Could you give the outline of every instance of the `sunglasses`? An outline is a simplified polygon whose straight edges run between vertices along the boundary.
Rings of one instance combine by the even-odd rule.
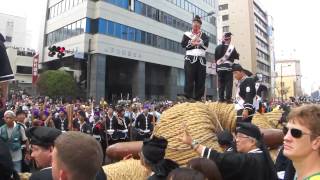
[[[291,136],[295,138],[301,138],[303,134],[304,135],[313,135],[311,134],[306,133],[299,129],[293,128],[284,127],[283,130],[284,135],[285,135],[290,131]]]

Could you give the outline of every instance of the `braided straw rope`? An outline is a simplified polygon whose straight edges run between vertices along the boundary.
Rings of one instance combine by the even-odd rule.
[[[124,160],[116,163],[104,166],[103,167],[104,172],[107,174],[107,179],[110,180],[145,180],[147,177],[147,173],[144,167],[141,165],[139,160],[129,159],[128,160]]]
[[[264,114],[267,116],[268,120],[272,127],[273,128],[281,129],[283,128],[282,124],[278,124],[279,121],[282,115],[283,111],[279,110],[274,110],[274,111],[267,113]]]
[[[195,152],[188,146],[179,141],[179,137],[181,137],[183,133],[182,125],[185,123],[191,136],[195,139],[200,143],[204,145],[218,150],[220,149],[217,142],[215,132],[220,131],[219,122],[214,113],[214,112],[209,110],[207,105],[200,103],[184,103],[175,106],[169,109],[162,114],[160,123],[156,126],[154,131],[154,135],[158,136],[162,136],[168,140],[168,146],[166,152],[166,158],[171,159],[175,161],[181,165],[185,165],[190,159],[200,156]]]
[[[30,176],[31,178],[31,173],[19,173],[20,180],[29,180]]]
[[[233,132],[234,132],[236,124],[236,112],[234,108],[234,104],[230,104],[215,102],[211,103],[206,103],[210,111],[214,111],[217,116],[219,121],[224,129],[227,129]],[[260,128],[268,129],[271,128],[276,128],[280,129],[283,127],[280,125],[278,125],[278,121],[281,117],[282,113],[283,112],[278,110],[264,114],[256,113],[253,118],[252,123],[256,125]]]
[[[222,103],[216,102],[212,102],[214,103],[206,103],[210,111],[217,115],[217,117],[223,128],[233,132],[235,130],[236,124],[236,112],[233,104]]]
[[[183,130],[182,126],[185,122],[191,136],[203,145],[221,151],[216,138],[216,132],[220,131],[221,128],[230,130],[234,132],[236,124],[236,113],[233,104],[219,103],[216,102],[212,103],[187,103],[179,104],[167,110],[162,114],[160,123],[155,126],[154,135],[163,137],[167,139],[169,144],[166,153],[166,158],[171,159],[183,166],[190,160],[199,156],[199,155],[192,150],[188,146],[181,143],[178,138],[183,135]],[[105,166],[103,168],[109,179],[114,180],[131,179],[138,180],[146,179],[146,173],[138,160],[125,160],[117,163]],[[263,115],[257,113],[253,119],[253,123],[262,128],[271,128],[273,127],[267,117],[276,119],[281,117],[281,113],[275,113],[271,114],[267,113]],[[278,150],[271,150],[271,155],[274,160]]]

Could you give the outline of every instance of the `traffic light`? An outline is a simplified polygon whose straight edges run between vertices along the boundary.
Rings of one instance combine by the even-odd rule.
[[[59,47],[54,46],[50,46],[48,49],[49,51],[48,56],[53,57],[56,55],[57,52],[57,56],[60,60],[61,59],[65,56],[65,47],[63,47],[57,46]]]
[[[48,56],[53,57],[56,53],[56,46],[51,46],[47,49],[49,50]]]
[[[58,58],[62,59],[65,54],[65,48],[63,47],[59,47],[57,48],[58,56],[57,54]]]

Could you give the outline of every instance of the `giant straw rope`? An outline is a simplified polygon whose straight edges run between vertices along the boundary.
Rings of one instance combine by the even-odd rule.
[[[168,145],[165,157],[173,160],[183,166],[190,160],[199,156],[199,155],[192,150],[186,145],[180,142],[178,138],[182,136],[183,130],[182,126],[185,123],[191,136],[205,146],[210,147],[218,151],[221,150],[218,145],[216,137],[216,133],[223,129],[227,129],[234,132],[236,124],[236,113],[233,104],[219,103],[216,102],[212,103],[185,103],[176,105],[165,111],[161,116],[160,124],[157,124],[154,130],[154,135],[165,137],[168,141]],[[137,160],[133,160],[129,161],[121,161],[121,162],[105,166],[104,169],[108,175],[108,179],[144,179],[147,177],[142,175],[142,167]],[[253,119],[253,123],[262,128],[276,128],[277,121],[281,116],[281,111],[274,112],[263,114],[256,114]],[[271,154],[274,158],[277,152],[277,151],[273,150]]]

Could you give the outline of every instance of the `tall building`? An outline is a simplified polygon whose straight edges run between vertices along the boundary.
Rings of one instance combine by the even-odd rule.
[[[12,15],[0,13],[0,33],[4,36],[6,40],[5,44],[8,48],[8,46],[15,47],[27,47],[26,43],[26,39],[28,35],[26,29],[26,18]]]
[[[46,19],[44,23],[44,35],[41,41],[40,59],[43,69],[58,69],[64,66],[74,70],[82,70],[78,76],[80,86],[88,84],[89,95],[98,98],[105,96],[110,100],[128,96],[133,97],[137,96],[141,99],[166,98],[173,99],[183,94],[184,78],[184,51],[180,44],[184,32],[191,29],[191,21],[194,15],[204,16],[202,28],[210,38],[210,42],[207,55],[208,62],[214,61],[213,55],[216,44],[216,25],[215,16],[206,16],[217,8],[216,0],[163,0],[159,1],[149,0],[48,0],[47,6]],[[64,46],[69,52],[61,59],[48,56],[48,46]],[[216,82],[213,73],[207,75],[207,97],[216,97]],[[87,77],[90,77],[87,84]]]
[[[275,94],[278,100],[286,100],[291,97],[297,97],[302,96],[301,78],[301,74],[300,61],[298,60],[278,60],[280,61],[276,61],[276,74],[277,74],[275,90]]]
[[[272,66],[274,59],[273,30],[272,19],[263,8],[261,4],[256,0],[219,0],[219,18],[217,18],[218,24],[218,40],[222,37],[224,32],[232,32],[233,35],[231,44],[234,44],[240,56],[240,62],[243,67],[255,73],[259,73],[263,75],[262,81],[268,88],[272,90],[272,85],[271,81],[272,75]]]

